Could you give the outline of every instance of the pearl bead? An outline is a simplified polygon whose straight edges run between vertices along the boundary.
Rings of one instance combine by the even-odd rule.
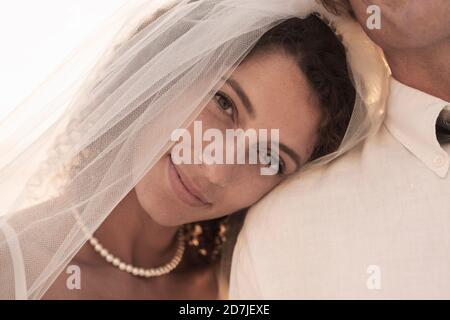
[[[96,251],[109,263],[116,267],[121,271],[125,271],[135,276],[139,276],[149,278],[151,277],[164,275],[170,272],[177,267],[182,259],[185,249],[185,242],[183,232],[180,230],[178,234],[178,246],[175,255],[171,261],[165,265],[160,267],[147,269],[135,267],[129,264],[124,263],[118,258],[113,255],[105,248],[99,243],[98,239],[96,239],[83,223],[81,219],[77,213],[75,213],[75,219],[76,221],[94,249]]]

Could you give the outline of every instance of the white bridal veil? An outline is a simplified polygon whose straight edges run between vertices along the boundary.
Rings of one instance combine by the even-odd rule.
[[[293,16],[302,17],[316,11],[329,18],[343,37],[354,82],[358,95],[350,125],[341,147],[337,152],[318,160],[318,164],[329,161],[378,129],[383,117],[389,72],[379,50],[368,40],[360,27],[349,18],[333,16],[312,0],[150,0],[130,1],[78,50],[39,88],[0,123],[0,299],[40,299],[87,239],[74,218],[77,212],[88,229],[93,232],[171,145],[170,136],[174,129],[187,127],[196,117],[222,83],[221,78],[234,70],[261,36],[272,27]]]

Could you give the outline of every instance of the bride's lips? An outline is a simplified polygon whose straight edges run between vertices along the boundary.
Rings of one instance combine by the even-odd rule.
[[[173,163],[170,154],[169,157],[169,163],[168,167],[170,184],[174,192],[179,199],[185,203],[191,206],[198,207],[202,207],[206,206],[210,204],[205,198],[199,190],[195,187],[192,184],[187,178],[182,176],[178,171]]]

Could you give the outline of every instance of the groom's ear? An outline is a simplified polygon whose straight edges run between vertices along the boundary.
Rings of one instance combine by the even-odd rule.
[[[327,11],[328,11],[336,15],[340,15],[342,14],[350,16],[354,18],[355,18],[355,16],[350,3],[349,0],[320,0],[320,1]]]

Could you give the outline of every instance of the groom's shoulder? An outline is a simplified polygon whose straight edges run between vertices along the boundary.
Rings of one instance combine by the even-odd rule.
[[[345,203],[344,195],[351,195],[364,194],[365,189],[375,190],[383,187],[382,176],[391,170],[396,170],[397,153],[404,153],[404,148],[395,141],[385,127],[382,127],[378,133],[327,164],[314,166],[290,178],[279,186],[261,202],[271,202],[278,204],[286,201],[300,203],[305,210],[305,203],[321,205],[325,200],[335,200],[339,196],[339,203]],[[314,207],[310,209],[318,209]]]
[[[298,201],[298,199],[321,200],[325,197],[330,197],[334,193],[342,186],[350,187],[355,186],[355,182],[358,183],[367,173],[367,166],[364,155],[366,146],[361,145],[348,152],[336,159],[326,164],[314,166],[292,177],[283,183],[278,187],[266,198],[270,201],[270,199],[286,198],[290,201]]]
[[[330,221],[337,219],[345,220],[351,218],[349,215],[357,215],[374,202],[373,194],[383,192],[384,187],[380,173],[384,167],[390,168],[391,166],[384,166],[384,161],[392,161],[390,156],[393,152],[391,143],[386,143],[385,139],[391,139],[383,127],[378,134],[329,163],[324,165],[310,168],[289,179],[280,185],[250,209],[246,221],[246,225],[259,226],[276,225],[280,227],[286,225],[296,225],[300,228],[311,228],[317,223],[326,224]]]

